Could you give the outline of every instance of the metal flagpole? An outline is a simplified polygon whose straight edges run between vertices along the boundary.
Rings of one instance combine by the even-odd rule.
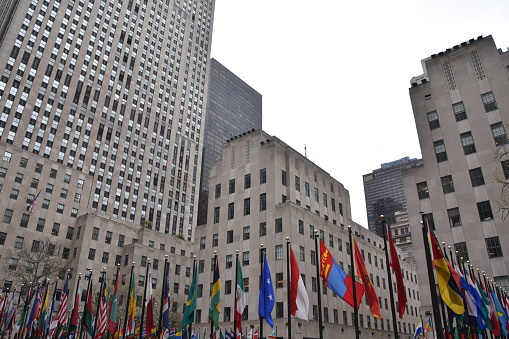
[[[161,294],[160,310],[159,315],[159,336],[160,338],[163,332],[162,327],[163,309],[163,305],[165,297],[164,292],[165,292],[165,288],[163,286]],[[166,275],[170,273],[166,271],[168,270],[167,269],[168,255],[165,255],[164,273],[163,274],[164,279],[166,279]],[[166,281],[163,281],[163,284],[166,284]]]
[[[129,312],[130,298],[131,294],[130,291],[131,285],[131,281],[134,269],[135,262],[133,260],[132,264],[131,273],[129,277],[129,289],[126,307],[126,309],[124,321],[124,329],[123,334],[124,338],[127,337],[127,324]]]
[[[101,273],[102,277],[100,289],[99,298],[96,309],[95,319],[92,338],[95,338],[96,328],[97,330],[97,325],[99,310],[103,293],[104,281],[106,272],[106,268],[104,266],[103,269]]]
[[[145,323],[145,315],[146,301],[147,287],[149,282],[148,279],[150,264],[150,258],[147,258],[147,265],[145,279],[144,294],[142,304],[142,312],[140,322],[140,338],[144,339],[143,332],[143,331]]]
[[[235,322],[236,318],[237,302],[237,292],[235,292],[234,305],[234,339],[237,339],[237,327]],[[235,268],[236,266],[235,275],[235,291],[237,291],[238,281],[237,277],[238,275],[238,271],[237,273],[239,261],[239,250],[236,250],[236,261]]]
[[[211,337],[214,339],[215,339],[215,332],[214,323],[212,319],[213,318],[209,316],[209,318],[211,329]],[[213,277],[215,274],[215,270],[217,263],[217,251],[214,251],[214,266]],[[212,282],[215,283],[215,281]]]
[[[260,277],[263,277],[264,267],[264,256],[266,252],[266,248],[265,248],[263,243],[261,244],[260,245],[260,257],[261,263],[260,267],[261,267]],[[260,336],[260,338],[263,338],[263,319],[260,315],[259,317]],[[263,281],[260,283],[263,284]],[[261,284],[260,287],[261,289]]]
[[[427,220],[423,212],[419,212],[421,213],[422,221],[421,220],[424,248],[427,266],[428,276],[429,283],[432,302],[432,309],[433,317],[435,325],[435,330],[438,336],[441,338],[443,337],[443,331],[437,294],[435,280],[433,274],[433,269],[431,261],[431,256],[429,244],[428,239],[428,225]]]
[[[351,276],[352,280],[352,284],[354,309],[354,316],[355,334],[355,338],[358,339],[360,334],[358,320],[358,308],[356,290],[356,278],[354,260],[354,253],[352,233],[352,227],[350,224],[348,227],[349,237],[350,245],[349,243],[350,251],[351,263],[352,271]]]
[[[383,237],[385,246],[384,250],[385,254],[387,273],[389,288],[389,293],[391,305],[392,323],[393,323],[394,333],[395,339],[398,339],[399,337],[397,326],[397,322],[395,308],[395,303],[393,290],[392,275],[389,259],[387,239],[388,237],[386,233],[390,231],[387,228],[387,223],[383,214],[380,217],[382,225],[383,233]]]
[[[322,315],[321,296],[320,279],[319,281],[320,273],[320,263],[318,241],[318,230],[314,230],[315,244],[316,275],[317,283],[318,305],[319,335],[319,339],[323,339],[323,332]]]
[[[291,325],[291,308],[290,285],[291,287],[290,278],[290,244],[289,237],[286,237],[286,241],[287,249],[286,247],[287,257],[287,306],[288,320],[287,318],[288,328],[288,339],[291,339],[292,332]],[[319,284],[319,281],[317,277],[317,284]],[[319,260],[318,262],[317,260],[317,264],[316,266],[318,267]]]

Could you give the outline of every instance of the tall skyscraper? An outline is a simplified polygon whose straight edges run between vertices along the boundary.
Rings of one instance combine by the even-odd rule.
[[[421,212],[427,217],[439,240],[458,252],[457,256],[469,260],[474,267],[483,271],[501,287],[508,288],[509,246],[508,221],[503,219],[498,207],[502,185],[491,178],[498,174],[505,180],[509,175],[505,166],[507,160],[497,158],[496,154],[500,147],[507,147],[506,124],[509,120],[509,52],[498,49],[492,37],[481,36],[450,48],[424,60],[423,75],[411,79],[410,96],[423,158],[423,165],[406,170],[403,177],[407,199],[408,215],[413,237],[414,252],[423,299],[423,306],[427,307],[431,305],[421,228]]]
[[[200,196],[198,208],[198,225],[207,223],[208,185],[209,181],[210,167],[222,158],[222,149],[225,142],[251,130],[262,128],[262,95],[256,91],[219,62],[212,58],[209,64],[208,87],[206,95],[207,107],[207,117],[204,130],[203,155],[200,184]]]
[[[50,237],[63,248],[74,248],[77,257],[75,243],[80,234],[59,232],[60,228],[78,228],[76,219],[91,220],[92,216],[117,222],[127,230],[130,223],[137,230],[142,221],[148,221],[155,232],[177,235],[191,241],[196,223],[205,114],[205,98],[215,0],[122,1],[117,0],[32,0],[18,3],[0,49],[0,63],[3,67],[0,82],[0,180],[3,221],[0,225],[0,256],[21,242],[26,244],[46,236]],[[27,210],[37,196],[37,201],[32,213]],[[79,225],[84,228],[96,232],[92,225]],[[133,244],[140,240],[133,234]]]
[[[398,160],[382,164],[381,168],[373,170],[372,173],[363,175],[365,198],[369,230],[383,237],[380,215],[384,215],[386,221],[390,224],[396,223],[395,213],[399,211],[406,211],[406,201],[402,176],[402,170],[422,164],[422,160],[408,157],[405,157]]]

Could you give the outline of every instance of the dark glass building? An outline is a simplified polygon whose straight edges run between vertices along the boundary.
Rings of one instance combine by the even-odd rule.
[[[210,70],[207,96],[207,118],[205,122],[201,175],[198,215],[198,225],[205,224],[207,220],[207,203],[209,178],[211,165],[221,159],[223,144],[227,141],[249,131],[262,128],[262,95],[212,57],[209,65]]]
[[[395,212],[406,210],[406,200],[401,172],[405,169],[417,166],[422,164],[422,159],[411,159],[407,156],[398,160],[382,164],[380,168],[373,171],[372,173],[363,175],[364,188],[369,231],[370,230],[383,238],[383,235],[380,220],[380,215],[384,215],[388,223],[392,224],[396,222],[395,216]]]

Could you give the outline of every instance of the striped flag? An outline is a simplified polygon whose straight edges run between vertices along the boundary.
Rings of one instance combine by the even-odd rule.
[[[66,311],[67,313],[67,305],[69,289],[68,288],[68,277],[67,277],[60,297],[60,301],[59,308],[57,314],[52,323],[50,327],[50,336],[53,336],[53,331],[57,331],[56,337],[58,337],[58,334],[62,331],[63,325],[66,321],[67,316]]]
[[[104,277],[103,281],[102,294],[100,300],[98,318],[96,321],[97,323],[97,327],[95,330],[95,339],[102,339],[104,336],[108,322],[107,309],[107,291],[106,280]]]
[[[145,330],[149,337],[150,336],[151,336],[153,328],[155,328],[154,320],[153,315],[153,307],[152,284],[152,274],[150,266],[149,265],[146,283],[146,296],[145,303],[146,313],[145,326]]]
[[[170,330],[169,306],[170,300],[170,290],[169,267],[169,262],[165,261],[165,274],[163,284],[163,291],[162,314],[162,327],[167,328],[165,329]]]
[[[31,214],[34,210],[36,204],[38,200],[39,196],[41,192],[42,191],[39,191],[28,208],[27,209]]]
[[[216,261],[213,279],[213,282],[211,296],[211,300],[209,312],[210,314],[210,321],[212,322],[213,328],[217,330],[219,327],[220,302],[220,291],[221,287],[219,267],[217,257],[215,261]]]

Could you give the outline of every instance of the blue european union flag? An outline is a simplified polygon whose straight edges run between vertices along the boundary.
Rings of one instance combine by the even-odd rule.
[[[260,317],[265,318],[266,322],[272,327],[275,327],[272,318],[271,313],[274,307],[275,303],[274,291],[269,266],[267,261],[266,254],[264,256],[264,262],[262,278],[262,282],[260,287],[259,304],[258,313]]]

